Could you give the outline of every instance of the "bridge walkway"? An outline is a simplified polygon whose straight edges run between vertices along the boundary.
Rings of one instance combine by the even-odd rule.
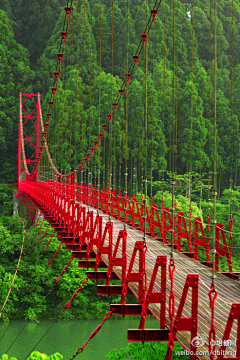
[[[184,255],[179,252],[174,250],[174,260],[176,267],[174,274],[175,312],[177,311],[185,282],[188,274],[199,274],[198,327],[198,334],[204,335],[208,338],[211,321],[211,310],[209,307],[209,297],[208,293],[211,286],[211,282],[212,270],[199,262]],[[216,340],[222,340],[228,317],[232,303],[236,302],[240,302],[240,283],[216,272],[216,277],[215,282],[218,295],[215,304],[215,314]],[[160,241],[147,236],[146,241],[147,246],[146,259],[147,285],[149,285],[156,260],[158,255],[166,255],[168,259],[168,265],[170,258],[170,247]],[[126,226],[127,236],[127,269],[133,252],[135,242],[143,240],[143,233],[129,225]],[[113,250],[115,246],[119,231],[124,228],[124,223],[112,217],[109,217],[113,223]],[[186,331],[180,331],[177,337],[183,344],[190,348],[191,333]],[[192,295],[190,290],[187,297],[183,311],[183,317],[191,317],[191,309]],[[160,304],[150,304],[149,308],[154,316],[158,319],[160,318]],[[167,317],[166,322],[168,327],[170,323],[168,313],[168,301],[170,293],[170,281],[167,269]],[[235,321],[232,328],[230,340],[237,340],[237,324]],[[103,220],[103,230],[109,218],[108,214],[99,211],[99,215],[101,215]],[[160,276],[157,277],[154,287],[154,291],[160,292]],[[138,283],[130,283],[129,286],[135,294],[138,292]],[[121,267],[114,266],[113,271],[121,278]],[[132,270],[138,272],[138,258],[137,256]],[[198,348],[199,351],[208,351],[208,343],[206,342],[204,346]],[[94,214],[94,220],[98,212],[96,208],[88,207]],[[236,351],[236,346],[226,348],[226,351]],[[108,259],[107,255],[102,255],[104,262],[108,265]],[[118,250],[117,256],[121,257],[121,246]],[[208,359],[208,356],[203,355],[198,357]],[[107,237],[103,246],[107,246]],[[216,351],[221,347],[217,346]]]

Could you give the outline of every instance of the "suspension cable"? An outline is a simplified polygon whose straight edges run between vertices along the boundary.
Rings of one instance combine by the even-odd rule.
[[[39,340],[35,346],[34,346],[25,359],[26,360],[27,360],[28,357],[37,346],[42,340],[50,330],[53,326],[63,314],[69,307],[71,303],[76,297],[81,290],[82,288],[88,280],[90,278],[87,276],[83,281],[81,285],[75,292],[71,299],[64,307],[60,313],[54,321]]]
[[[191,136],[190,145],[190,165],[189,184],[189,204],[190,202],[189,210],[191,209],[192,195],[192,167],[193,147],[193,35],[194,15],[194,0],[192,0],[192,12],[191,17],[192,27],[191,31],[192,35],[192,51],[191,78],[191,114],[190,131],[191,133],[190,138]]]
[[[177,33],[176,52],[176,88],[175,105],[176,103],[175,112],[175,131],[176,129],[175,138],[175,204],[176,204],[177,186],[177,145],[177,138],[178,132],[177,134],[178,129],[177,124],[178,106],[178,19],[179,21],[178,12],[178,7],[179,5],[178,0],[177,1]]]
[[[68,79],[69,73],[68,69],[69,55],[69,49],[67,37],[66,39],[67,43],[66,42],[67,59],[66,76],[65,94],[65,98],[66,106],[65,125],[65,129],[66,129],[64,133],[65,135],[64,147],[65,157],[65,173],[68,173],[67,168],[67,159],[66,155],[67,151],[67,137],[68,119]]]
[[[71,106],[70,123],[70,152],[69,157],[70,157],[69,161],[70,165],[70,172],[71,170],[71,147],[72,143],[71,145],[72,137],[72,108],[73,104],[72,87],[73,87],[72,76],[73,59],[73,14],[72,17],[72,45],[71,62]]]
[[[48,268],[51,264],[54,258],[58,252],[60,248],[63,243],[63,240],[62,240],[59,245],[57,249],[51,259],[48,263],[44,270],[40,275],[37,281],[32,289],[29,293],[29,297],[31,295],[36,288],[40,281],[43,276]],[[1,337],[0,340],[1,341],[5,334],[16,318],[21,309],[23,308],[24,304],[26,304],[27,300],[25,300],[20,307],[15,315],[15,316],[8,326],[7,328]],[[19,333],[12,342],[10,346],[7,350],[6,353],[7,353],[12,346],[23,331],[27,325],[29,323],[30,319],[28,319],[24,326]],[[45,295],[43,300],[44,300],[49,296],[53,289],[56,284],[54,282],[54,284],[48,293]],[[46,248],[45,248],[43,252],[44,253]],[[48,242],[47,247],[49,243],[50,242]]]
[[[83,132],[84,114],[84,69],[84,62],[85,58],[84,54],[85,48],[85,0],[84,1],[84,13],[83,18],[84,16],[83,27],[83,48],[82,67],[82,121],[81,140],[81,158],[83,158]],[[81,167],[81,172],[80,170],[81,178],[81,202],[83,201],[82,197],[83,189],[83,167]]]
[[[63,129],[64,129],[63,125],[63,121],[64,105],[64,64],[65,60],[63,57],[62,64],[62,123],[61,140],[61,144],[63,144]],[[63,160],[63,146],[61,146],[61,163],[60,163],[61,168],[61,172],[62,174]]]
[[[126,144],[125,163],[125,208],[124,206],[125,214],[125,222],[124,227],[126,230],[127,218],[127,180],[128,172],[127,174],[128,168],[128,123],[128,95],[129,81],[127,81],[126,86]],[[128,25],[129,19],[128,20],[129,14],[129,1],[127,0],[127,40],[126,59],[126,75],[128,80],[128,49],[129,43],[128,45],[129,40],[129,36],[128,31],[130,30],[128,29],[129,23]]]
[[[155,54],[155,47],[156,35],[156,31],[155,20],[154,23],[154,30],[153,47],[153,70],[152,74],[153,78],[153,86],[152,111],[152,118],[151,141],[151,176],[150,182],[151,180],[151,200],[153,195],[152,189],[153,191],[153,127],[154,109],[154,97],[155,93],[154,82],[154,72]]]
[[[214,175],[213,184],[214,188],[213,195],[213,259],[212,278],[212,282],[215,290],[215,249],[216,227],[216,207],[217,187],[217,183],[216,174],[217,170],[216,165],[217,147],[217,138],[216,140],[217,134],[216,122],[217,116],[217,0],[215,0],[215,4],[214,5],[215,9],[214,20],[214,32],[215,36],[214,41],[214,91]]]
[[[55,163],[57,166],[57,154],[58,156],[58,163],[59,161],[59,136],[57,136],[57,131],[58,109],[58,103],[60,94],[59,90],[56,95],[55,102],[55,108],[54,106],[55,112],[55,120],[54,131],[54,135],[55,153]],[[58,166],[59,168],[59,165]]]
[[[133,165],[133,191],[136,195],[136,183],[137,179],[136,162],[135,154],[136,148],[135,150],[136,144],[136,72],[137,62],[135,62],[135,66],[134,71],[135,75],[135,97],[134,114],[134,145],[133,154],[134,158]]]
[[[173,254],[174,230],[174,219],[175,215],[174,206],[174,188],[175,184],[174,173],[174,164],[175,166],[174,157],[174,142],[175,128],[174,130],[175,122],[175,0],[173,0],[173,75],[172,86],[173,92],[172,96],[173,100],[172,111],[172,182],[171,180],[172,186],[172,207],[170,208],[171,214],[172,225],[171,234],[171,248],[170,257],[169,270],[169,274],[171,281],[171,287],[169,299],[169,308],[170,328],[170,332],[168,344],[169,351],[169,358],[172,358],[172,350],[174,346],[174,343],[172,338],[173,334],[173,322],[175,303],[175,297],[173,289],[173,273],[175,269]]]
[[[215,306],[215,302],[218,292],[215,287],[215,255],[216,251],[215,247],[216,235],[216,208],[217,186],[216,172],[217,170],[216,165],[217,146],[216,142],[217,132],[216,124],[217,112],[217,0],[215,0],[214,9],[215,14],[214,15],[214,165],[213,188],[213,236],[212,260],[212,280],[211,287],[209,291],[209,295],[211,312],[211,324],[209,332],[209,353],[212,353],[212,349],[215,350],[216,348],[216,334],[214,316]],[[212,343],[213,340],[214,346]],[[231,232],[231,226],[230,229]]]
[[[142,196],[144,191],[143,187],[144,177],[144,140],[144,133],[145,125],[144,127],[145,113],[145,103],[144,90],[146,87],[146,86],[144,87],[144,75],[143,77],[142,93],[143,95],[143,109],[142,126],[142,135],[141,133],[142,141],[142,159],[141,163],[142,167],[141,182],[141,196]],[[145,70],[146,62],[146,43],[144,41],[144,52],[143,63],[144,61],[143,69],[143,73],[146,74],[146,68]]]
[[[113,134],[114,142],[114,161],[113,178],[113,186],[116,194],[116,109],[113,110],[115,110],[114,113],[114,136]]]
[[[146,69],[145,78],[145,162],[144,183],[144,232],[144,242],[146,242],[146,238],[147,214],[146,207],[147,209],[147,125],[148,105],[148,97],[147,99],[148,91],[148,86],[147,82],[148,72],[148,20],[148,0],[146,0],[146,38],[145,49],[146,57],[145,55],[146,60],[145,71]]]
[[[103,163],[103,185],[106,187],[105,177],[106,173],[106,148],[105,150],[106,146],[106,139],[105,132],[106,132],[104,127],[105,127],[106,124],[102,124],[104,125],[103,130],[104,145],[103,146],[103,161],[102,159]]]
[[[99,60],[99,119],[98,130],[99,135],[98,152],[98,207],[97,211],[99,212],[100,191],[100,146],[101,142],[100,133],[100,127],[101,109],[101,44],[102,38],[101,40],[102,32],[102,0],[100,2],[100,46],[99,53],[100,51]]]
[[[192,39],[192,55],[191,74],[191,112],[190,131],[191,133],[190,138],[191,136],[190,145],[190,162],[189,181],[189,214],[190,218],[189,225],[189,235],[191,239],[192,227],[192,219],[191,221],[192,213],[192,174],[193,154],[193,61],[194,63],[193,54],[193,46],[194,20],[194,0],[192,0],[192,12],[191,17],[192,27],[191,31]]]
[[[78,108],[77,104],[78,88],[78,67],[79,47],[79,10],[79,0],[78,0],[77,17],[77,55],[76,72],[76,111],[75,128],[75,154],[74,158],[75,164],[75,170],[77,165],[76,150],[76,143],[77,125],[78,121],[77,123]]]
[[[166,0],[165,0],[164,13],[164,70],[163,89],[163,99],[162,124],[162,134],[163,140],[162,144],[163,150],[162,148],[163,153],[162,158],[162,177],[161,181],[162,185],[162,205],[163,203],[164,184],[164,172],[165,154],[165,138],[164,134],[165,126],[164,122],[165,118],[165,94],[166,80],[165,82],[166,72]]]
[[[89,197],[89,188],[92,184],[92,180],[91,163],[91,159],[92,149],[90,148],[91,144],[90,142],[91,140],[91,121],[92,123],[91,112],[92,94],[92,32],[93,28],[92,19],[92,14],[93,0],[91,0],[91,40],[90,59],[90,95],[89,114],[89,143],[88,150],[90,153],[90,155],[88,159],[88,204],[90,204]]]
[[[48,151],[47,150],[49,161],[50,159],[51,164],[54,169],[55,173],[63,178],[65,178],[70,175],[68,174],[60,174],[56,168],[52,163],[50,155]],[[142,41],[140,41],[140,42],[137,49],[137,53],[141,53],[141,51],[144,46]],[[147,24],[149,29],[151,28],[153,20],[151,16],[150,16]],[[161,3],[161,0],[156,0],[154,7],[158,8]],[[130,74],[134,67],[134,63],[133,60],[129,68],[129,72]],[[60,57],[59,55],[59,62],[61,66],[61,62],[63,55],[63,53],[61,53],[57,54],[62,56]],[[125,79],[124,83],[126,84],[127,79]],[[51,107],[52,109],[52,104],[49,104]],[[71,11],[70,11],[68,15],[69,16]],[[82,166],[83,167],[84,165],[84,161]],[[53,101],[50,102],[53,103]],[[76,136],[76,131],[75,134]],[[76,167],[75,170],[76,172]]]
[[[20,253],[19,260],[15,274],[17,273],[17,271],[19,268],[20,261],[23,253],[23,248],[25,236],[25,232],[24,221],[21,219],[17,219],[19,220],[14,221],[14,223],[10,224],[10,226],[17,222],[22,222],[23,224],[24,229],[22,247]],[[7,331],[19,313],[26,301],[25,301],[19,309],[18,307],[18,310],[14,317],[5,331],[1,337],[0,340],[1,341]],[[52,238],[55,232],[55,230],[54,230],[45,248],[42,253],[38,258],[37,260],[37,264],[39,264],[39,262],[47,247],[51,241]],[[48,228],[47,229],[42,236],[42,237],[36,248],[36,252],[37,251],[41,244],[43,239],[47,232]],[[39,229],[36,235],[36,243],[34,243],[34,247],[35,246],[38,240],[38,234],[40,229]],[[23,261],[27,259],[30,255],[25,255],[22,260]],[[36,288],[36,287],[40,280],[40,277],[37,283],[34,288]],[[14,281],[13,281],[11,286],[10,289],[12,288]],[[43,274],[41,275],[42,277],[46,270],[46,269],[45,269]],[[16,300],[14,303],[14,306],[16,306]],[[3,321],[0,327],[1,328],[4,322]],[[5,304],[2,309],[2,311],[3,311]],[[8,295],[9,297],[10,292],[10,290]],[[18,296],[19,297],[21,294],[18,295]],[[33,262],[30,263],[33,264]],[[33,288],[32,292],[34,290]],[[16,290],[15,293],[16,295]],[[1,313],[0,316],[1,318]]]
[[[68,174],[63,174],[61,175],[57,170],[55,166],[53,165],[51,160],[50,159],[51,164],[54,169],[55,173],[62,177],[60,178],[65,178],[70,175]],[[148,20],[147,24],[149,28],[150,29],[152,25],[153,20],[151,16],[150,16]],[[137,52],[140,53],[143,47],[144,46],[142,40],[138,46]],[[61,61],[63,56],[63,53],[59,53],[58,56],[60,65],[61,65]],[[158,8],[161,2],[161,0],[156,0],[156,4],[153,6],[156,6]],[[131,72],[134,66],[134,63],[132,62],[129,68],[129,73]],[[48,157],[49,159],[51,158],[49,153],[47,150]],[[49,104],[51,108],[53,104]],[[127,80],[128,79],[125,79],[125,85]],[[71,10],[68,15],[69,16],[71,12]],[[51,103],[54,103],[52,100]],[[67,12],[66,8],[65,6],[65,9]],[[83,165],[82,166],[83,168]]]
[[[171,209],[172,215],[172,221],[171,242],[171,260],[173,257],[173,251],[174,231],[174,187],[175,183],[174,174],[174,137],[175,129],[174,131],[175,121],[175,0],[173,0],[173,97],[172,95],[173,100],[172,119],[172,205]]]
[[[232,65],[232,69],[231,88],[231,167],[230,186],[230,219],[232,219],[232,195],[233,177],[232,175],[233,171],[232,172],[233,164],[233,0],[232,1]]]
[[[112,0],[112,40],[111,47],[112,45],[111,54],[111,111],[109,119],[110,125],[109,123],[110,128],[109,133],[110,137],[109,135],[109,220],[110,222],[111,208],[112,180],[112,125],[112,119],[113,103],[112,105],[113,97],[113,19],[114,9],[113,4],[114,6],[114,0]]]
[[[209,83],[209,131],[208,129],[209,137],[209,149],[208,174],[208,213],[210,217],[210,194],[211,186],[210,188],[211,174],[211,115],[212,109],[211,111],[212,106],[211,103],[212,99],[211,98],[211,90],[212,86],[211,82],[212,82],[211,76],[212,62],[211,48],[212,46],[211,42],[212,32],[212,23],[211,25],[212,19],[212,0],[210,0],[210,38],[209,42],[210,50],[210,64]],[[209,233],[210,229],[210,227],[208,230]]]
[[[15,279],[19,268],[22,255],[23,251],[25,236],[25,225],[24,220],[20,219],[16,221],[18,221],[22,223],[23,229],[23,238],[20,253],[16,269],[13,277],[12,282],[7,295],[1,310],[0,313],[0,319],[1,317],[7,302],[13,286],[14,284]]]
[[[119,148],[120,148],[119,165],[119,189],[121,189],[121,180],[122,164],[122,126],[123,110],[123,102],[122,95],[120,101],[121,101],[120,118],[120,126],[119,137],[120,143]]]

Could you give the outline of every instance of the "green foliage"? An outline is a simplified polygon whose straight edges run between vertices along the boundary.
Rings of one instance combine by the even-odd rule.
[[[109,360],[121,360],[125,359],[140,360],[149,360],[147,359],[156,360],[164,360],[168,346],[167,348],[167,343],[163,342],[146,342],[143,344],[140,342],[132,342],[134,343],[129,343],[127,347],[119,350],[115,349],[112,349],[107,356]],[[172,359],[175,360],[182,360],[190,358],[185,355],[174,354],[175,352],[184,350],[179,343],[175,342],[175,346],[173,350],[173,354]]]
[[[50,356],[49,356],[45,354],[43,354],[37,351],[35,351],[31,353],[30,357],[27,358],[27,360],[59,360],[63,359],[63,357],[60,353],[56,353]]]
[[[13,207],[13,189],[5,184],[0,184],[0,200],[1,216],[5,215],[8,216],[12,215]]]
[[[14,357],[9,358],[7,354],[4,354],[2,355],[0,360],[18,360]]]
[[[66,49],[55,99],[55,107],[49,129],[48,140],[51,155],[58,168],[69,170],[81,162],[89,148],[89,129],[91,146],[99,131],[98,118],[100,113],[100,124],[106,123],[106,114],[111,110],[111,46],[112,30],[111,7],[106,0],[102,1],[102,13],[101,104],[99,113],[99,94],[100,2],[95,2],[93,9],[91,96],[91,129],[90,125],[90,66],[91,18],[90,1],[85,1],[85,20],[83,0],[80,0],[79,8],[75,7],[69,26],[69,34],[66,40]],[[0,140],[1,144],[0,167],[0,182],[16,182],[17,174],[15,170],[17,162],[18,106],[17,100],[19,92],[41,92],[43,114],[48,111],[49,89],[52,84],[60,38],[65,12],[61,0],[45,0],[26,1],[0,0],[1,17],[1,30],[0,100],[1,104],[0,121]],[[213,96],[209,105],[210,58],[209,49],[209,3],[196,0],[194,5],[193,42],[193,80],[191,71],[192,65],[192,45],[191,36],[192,26],[189,16],[192,10],[191,5],[184,1],[178,1],[178,25],[176,49],[178,57],[175,79],[178,86],[176,90],[177,159],[176,166],[177,173],[183,175],[189,171],[191,156],[193,172],[202,173],[208,165],[209,146],[208,142],[209,128],[209,115],[213,116]],[[162,170],[168,171],[171,167],[172,85],[172,2],[166,1],[166,17],[163,3],[155,21],[156,33],[156,45],[153,53],[153,29],[148,39],[148,152],[147,173],[149,178],[152,170],[153,182],[160,181]],[[239,52],[237,41],[233,42],[234,55],[233,64],[234,93],[233,118],[231,118],[231,78],[232,74],[230,50],[232,45],[231,22],[231,7],[226,0],[222,0],[217,14],[218,34],[217,41],[218,45],[217,74],[218,81],[217,98],[217,166],[220,194],[229,184],[229,179],[232,170],[237,186],[237,177],[240,140],[239,133]],[[129,83],[128,102],[128,158],[129,176],[133,176],[133,165],[135,163],[138,192],[141,187],[142,168],[144,164],[143,126],[145,113],[145,84],[144,56],[140,56],[136,72]],[[126,69],[126,20],[126,7],[120,2],[114,2],[113,34],[114,38],[114,60],[112,86],[114,99],[122,83]],[[122,102],[112,123],[115,149],[112,159],[117,174],[116,183],[123,187],[124,171],[123,160],[125,156],[126,102],[124,95]],[[145,4],[138,1],[129,1],[129,55],[134,53],[145,25]],[[239,36],[240,7],[239,2],[235,0],[233,16],[234,40]],[[101,177],[108,178],[108,167],[104,167],[103,150],[101,145]],[[233,159],[231,171],[231,145],[230,136],[233,119]],[[109,135],[106,131],[106,161],[109,161]],[[93,161],[93,179],[97,174],[95,168],[98,162],[95,155]],[[210,139],[213,143],[213,126],[210,124]],[[83,58],[83,26],[85,22],[84,47],[84,60]],[[191,133],[191,117],[193,126],[192,137],[192,149],[190,145]],[[129,181],[128,193],[132,191],[132,181]],[[165,70],[163,56],[165,52]],[[153,73],[153,55],[155,60]],[[214,30],[212,25],[212,39]],[[211,54],[213,60],[213,48]]]
[[[45,354],[41,353],[37,351],[35,351],[31,353],[31,355],[26,359],[29,360],[59,360],[63,359],[63,357],[60,353],[56,353],[52,355],[49,356]],[[18,360],[14,357],[9,358],[7,354],[3,354],[0,360]]]
[[[51,266],[46,269],[47,264],[57,248],[59,244],[59,238],[54,235],[44,255],[41,256],[43,250],[52,234],[52,229],[49,228],[40,246],[39,243],[47,227],[46,221],[38,234],[38,230],[42,224],[40,219],[37,228],[31,227],[26,230],[25,241],[22,258],[16,279],[15,280],[12,291],[2,315],[2,320],[7,321],[15,316],[20,319],[24,318],[37,323],[42,318],[53,319],[57,317],[65,305],[80,286],[86,276],[85,270],[77,267],[77,261],[73,261],[47,298],[46,295],[51,289],[54,281],[57,279],[64,267],[68,262],[70,254],[64,249],[65,245],[61,247],[57,255],[52,262]],[[8,228],[4,227],[13,219],[0,218],[0,251],[1,255],[0,274],[0,303],[3,304],[9,290],[17,264],[20,252],[22,241],[22,228],[21,224],[17,223]],[[108,297],[101,297],[97,296],[95,283],[89,280],[61,318],[68,319],[73,319],[80,318],[85,319],[102,318],[109,309],[109,304],[118,302],[120,298]],[[99,283],[103,284],[102,280]]]
[[[185,196],[181,195],[177,195],[176,197],[177,207],[177,212],[179,211],[184,212],[185,218],[189,218],[189,199]],[[191,203],[192,211],[192,219],[195,217],[201,217],[202,219],[202,210],[200,210],[196,203],[192,201]],[[169,209],[172,205],[172,194],[167,191],[164,191],[163,196],[164,202],[164,206],[169,207]],[[162,194],[159,190],[153,198],[153,202],[157,204],[158,208],[161,209],[161,206]]]
[[[19,92],[24,90],[24,92],[32,92],[32,87],[31,83],[34,77],[34,72],[30,69],[29,54],[26,48],[16,42],[11,24],[8,17],[4,11],[0,9],[0,25],[1,29],[0,40],[0,51],[1,55],[0,68],[0,101],[1,105],[0,118],[0,141],[1,145],[0,160],[0,183],[16,183],[16,172],[15,171],[17,164],[18,124],[16,120],[18,117],[18,100]]]

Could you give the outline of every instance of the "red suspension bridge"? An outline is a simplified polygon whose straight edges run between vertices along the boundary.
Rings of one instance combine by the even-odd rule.
[[[41,214],[58,235],[61,240],[60,245],[66,244],[66,249],[72,252],[71,261],[78,258],[78,267],[87,269],[86,279],[106,281],[105,285],[97,285],[97,294],[102,295],[121,295],[121,303],[112,305],[102,324],[96,329],[92,336],[96,334],[107,319],[114,315],[140,315],[139,329],[128,329],[128,341],[168,341],[167,359],[171,359],[175,341],[179,341],[190,353],[190,359],[240,359],[240,303],[239,274],[237,265],[232,262],[235,249],[233,245],[232,219],[230,218],[230,231],[224,230],[222,223],[217,223],[208,213],[208,223],[204,224],[201,217],[192,217],[191,204],[188,218],[182,211],[178,211],[174,196],[175,177],[172,179],[173,199],[171,208],[164,206],[164,198],[160,210],[151,198],[149,207],[147,203],[147,79],[146,92],[144,133],[145,143],[145,171],[143,166],[144,188],[139,201],[133,191],[132,197],[128,193],[128,148],[127,144],[128,124],[128,101],[129,83],[136,68],[140,54],[144,52],[146,79],[147,75],[147,41],[162,1],[157,1],[148,15],[148,1],[146,27],[141,35],[139,45],[130,63],[128,59],[128,1],[127,6],[127,69],[122,86],[115,101],[111,100],[110,111],[106,116],[107,124],[102,124],[103,134],[100,129],[93,145],[89,143],[89,148],[80,165],[68,174],[63,174],[54,163],[48,141],[58,85],[71,18],[74,11],[72,4],[65,6],[66,16],[61,37],[60,49],[57,54],[58,62],[54,76],[55,80],[52,89],[52,98],[48,101],[50,109],[46,114],[47,122],[43,121],[39,94],[19,94],[19,133],[18,192],[16,196],[25,205],[34,225],[38,223]],[[126,158],[124,179],[125,185],[124,191],[116,186],[116,171],[113,160],[113,142],[112,125],[124,92],[126,96]],[[101,184],[101,170],[99,164],[97,181],[92,181],[93,156],[100,160],[101,139],[109,128],[109,180]],[[159,329],[145,329],[145,319],[150,312],[159,323]],[[138,298],[138,304],[126,304],[126,296],[131,292]],[[81,286],[65,306],[67,308],[81,290]],[[83,169],[87,169],[87,182],[83,178]],[[101,72],[101,29],[100,31],[100,74]],[[82,352],[86,343],[78,350],[74,356]],[[120,285],[112,285],[111,280],[118,280]],[[49,165],[42,161],[44,152]],[[173,146],[174,144],[174,110],[173,112]],[[175,161],[173,152],[172,160],[173,174]],[[222,269],[222,263],[226,264],[228,271]],[[214,202],[216,195],[216,188],[214,179]],[[173,65],[176,51],[173,47]],[[32,133],[27,137],[28,129],[32,129]],[[173,25],[175,20],[175,15],[173,11]],[[174,69],[173,71],[173,90],[174,88]],[[173,110],[175,96],[173,92]],[[66,266],[60,276],[67,270]]]

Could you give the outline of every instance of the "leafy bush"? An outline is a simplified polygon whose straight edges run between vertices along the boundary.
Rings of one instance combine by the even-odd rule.
[[[57,255],[52,262],[51,266],[44,272],[48,263],[58,246],[60,241],[56,234],[53,236],[45,254],[41,256],[43,250],[52,234],[52,229],[49,228],[39,247],[39,243],[47,227],[46,220],[38,234],[37,234],[42,222],[43,221],[39,220],[37,228],[33,226],[26,230],[25,241],[22,258],[16,279],[14,283],[12,291],[2,315],[2,320],[7,321],[17,315],[18,319],[27,319],[37,322],[41,319],[45,318],[52,319],[57,317],[66,303],[69,301],[74,293],[81,284],[86,275],[85,269],[79,269],[77,265],[77,260],[74,260],[47,298],[45,297],[52,287],[54,280],[56,280],[64,267],[68,262],[70,253],[65,250],[65,244],[61,247]],[[13,222],[5,218],[0,218],[0,252],[1,256],[0,273],[0,303],[4,303],[6,297],[12,282],[13,275],[16,268],[20,252],[22,240],[22,225],[17,223],[7,229],[7,225]],[[99,297],[96,293],[96,283],[89,280],[67,310],[63,314],[62,318],[67,319],[73,319],[80,318],[85,319],[102,318],[109,309],[109,304],[120,301],[113,296],[107,297]],[[103,284],[103,280],[98,283]]]
[[[30,357],[27,358],[27,360],[59,360],[63,359],[63,357],[60,353],[56,353],[52,355],[49,356],[45,354],[41,353],[37,351],[35,351],[31,353]],[[14,357],[9,358],[7,354],[3,354],[0,360],[18,360]]]
[[[2,355],[0,360],[18,360],[14,357],[9,358],[7,354],[4,354]]]
[[[146,342],[142,344],[141,342],[135,342],[133,343],[129,343],[127,347],[119,350],[117,349],[112,349],[107,356],[109,360],[124,360],[128,359],[135,360],[164,360],[167,351],[168,345],[167,347],[167,342]],[[177,342],[175,342],[175,346],[173,350],[172,357],[173,360],[188,360],[189,357],[185,355],[180,355],[175,353],[183,350],[182,346]]]

